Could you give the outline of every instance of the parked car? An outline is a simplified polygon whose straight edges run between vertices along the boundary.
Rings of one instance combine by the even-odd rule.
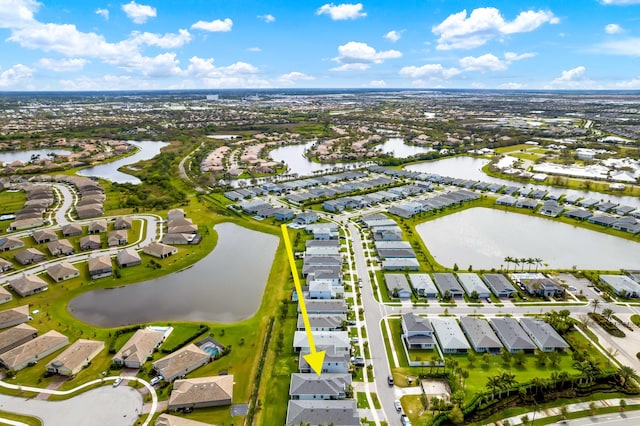
[[[158,383],[162,380],[162,377],[160,376],[156,376],[152,378],[149,383],[150,383],[151,387],[152,386]]]
[[[117,377],[119,378],[116,378],[112,385],[114,388],[119,386],[122,383],[123,379],[122,377]]]
[[[403,426],[411,426],[411,422],[409,418],[408,418],[406,414],[402,414],[401,417],[401,422]]]
[[[402,411],[402,406],[400,401],[399,400],[395,400],[394,402],[394,406],[397,411],[400,412]]]

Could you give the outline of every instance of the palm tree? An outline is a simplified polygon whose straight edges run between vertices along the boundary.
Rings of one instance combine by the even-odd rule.
[[[513,260],[513,258],[509,256],[508,256],[504,258],[504,261],[507,265],[507,274],[509,271],[509,266],[510,264]]]
[[[533,258],[528,258],[527,261],[528,266],[529,264],[528,272],[532,271],[531,270],[531,268],[535,262],[535,259]]]
[[[539,258],[535,258],[534,260],[536,264],[536,268],[535,270],[537,273],[538,269],[538,267],[541,263],[542,265],[543,260]]]
[[[598,299],[594,299],[591,302],[592,307],[593,305],[593,313],[595,313],[597,309],[600,305],[600,300]]]
[[[636,376],[636,372],[635,371],[632,367],[626,365],[621,367],[618,371],[618,375],[624,384],[630,379],[635,377]]]
[[[518,258],[513,258],[512,261],[515,264],[514,271],[517,271],[517,266],[520,265],[520,259]]]
[[[610,308],[606,308],[602,310],[602,314],[605,319],[610,320],[614,313],[614,311]]]
[[[526,262],[527,264],[527,260],[526,258],[522,258],[521,257],[520,262],[522,265],[521,272],[525,271],[524,270],[524,266]]]

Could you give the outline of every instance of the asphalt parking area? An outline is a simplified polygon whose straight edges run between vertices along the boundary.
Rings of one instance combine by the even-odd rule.
[[[62,401],[44,401],[0,394],[0,410],[33,416],[41,419],[43,424],[50,426],[66,426],[70,425],[81,426],[130,426],[135,423],[142,409],[143,401],[139,392],[129,386],[120,386],[116,388],[109,386],[103,386],[83,393],[70,399]]]

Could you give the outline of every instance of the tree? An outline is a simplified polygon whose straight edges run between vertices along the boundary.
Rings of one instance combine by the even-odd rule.
[[[458,263],[454,263],[453,270],[454,271],[458,271],[459,269],[458,265],[456,264]]]
[[[509,266],[510,264],[513,260],[513,258],[509,256],[508,256],[504,258],[504,261],[507,265],[507,270],[506,268],[507,274],[509,271]]]
[[[473,351],[469,351],[467,355],[467,358],[469,365],[470,368],[473,368],[476,360],[477,358],[474,352]]]
[[[621,399],[619,403],[620,411],[623,412],[625,411],[627,404],[626,400],[622,399]]]
[[[535,351],[535,355],[537,359],[537,364],[540,366],[545,366],[547,361],[548,355],[546,352],[536,349]]]
[[[596,403],[593,401],[592,400],[589,404],[589,411],[591,416],[594,416],[596,413],[596,408],[597,410]]]
[[[501,351],[502,360],[504,365],[508,367],[510,366],[513,358],[513,354],[506,349],[507,348],[502,348]]]
[[[538,266],[542,264],[543,260],[544,259],[536,258],[534,260],[536,264],[536,267],[535,272],[539,271],[538,270]]]
[[[470,298],[473,300],[477,300],[479,299],[479,295],[477,291],[475,290],[474,289],[471,293]]]
[[[462,411],[459,406],[455,405],[453,408],[450,412],[448,417],[451,422],[455,425],[460,425],[464,424],[464,415]]]
[[[510,420],[506,419],[502,421],[502,426],[511,426],[509,421]]]
[[[595,313],[597,309],[600,305],[600,300],[598,299],[593,299],[591,302],[591,304],[593,308],[593,313]]]
[[[516,365],[520,366],[524,366],[524,365],[526,361],[526,356],[524,352],[525,351],[518,351],[514,356],[514,358]]]
[[[529,417],[526,414],[521,417],[520,418],[521,422],[523,425],[527,425],[530,421]]]
[[[489,368],[491,360],[491,356],[487,353],[485,351],[482,356],[482,361],[483,367],[488,368]]]
[[[552,368],[557,368],[558,365],[561,359],[561,357],[559,353],[555,351],[548,353],[548,359],[549,363]]]
[[[561,420],[566,420],[568,413],[568,408],[566,405],[562,405],[560,408],[560,416]]]
[[[528,258],[527,257],[526,262],[529,266],[528,271],[529,273],[531,270],[531,268],[535,262],[535,259],[533,258]]]
[[[605,319],[610,320],[611,320],[611,318],[614,314],[614,313],[613,309],[609,308],[605,308],[602,310],[602,314]]]
[[[524,267],[527,262],[527,258],[521,258],[520,261],[521,266],[522,264],[521,272],[523,272],[524,271]]]
[[[632,367],[624,365],[624,366],[620,367],[618,371],[618,375],[622,381],[623,384],[626,384],[628,380],[635,377],[636,376],[636,372],[635,371]]]

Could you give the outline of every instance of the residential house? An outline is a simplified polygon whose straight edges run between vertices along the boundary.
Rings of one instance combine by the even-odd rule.
[[[101,240],[99,235],[88,235],[80,238],[79,246],[81,250],[93,250],[100,249],[102,245]]]
[[[99,219],[97,220],[91,221],[88,226],[88,233],[91,234],[97,234],[106,232],[108,227],[106,219]]]
[[[388,271],[415,271],[420,269],[420,265],[418,260],[414,258],[389,258],[391,259],[386,259],[381,262],[381,266],[383,270]]]
[[[342,298],[345,289],[341,286],[334,286],[331,282],[327,281],[322,281],[314,280],[308,283],[309,297],[311,299],[331,299]]]
[[[127,230],[115,230],[108,233],[107,241],[109,247],[121,245],[126,245],[128,242],[128,234]]]
[[[302,424],[317,425],[354,426],[360,425],[360,420],[356,402],[354,399],[348,400],[289,400],[287,412],[286,426],[296,426]]]
[[[0,355],[0,363],[6,368],[11,370],[18,371],[30,365],[34,364],[39,360],[53,353],[67,345],[69,342],[69,338],[54,330],[51,330],[46,333],[31,340]]]
[[[463,289],[460,284],[452,273],[434,273],[433,276],[436,285],[439,290],[441,295],[444,297],[447,292],[453,298],[462,298],[464,294]]]
[[[34,240],[37,244],[41,244],[57,240],[58,238],[56,232],[51,229],[44,229],[40,230],[35,230],[31,233]]]
[[[117,230],[127,230],[132,228],[132,218],[128,216],[119,216],[121,217],[117,217],[114,223],[114,229]]]
[[[153,368],[165,381],[170,382],[178,378],[183,377],[200,367],[208,364],[211,360],[211,355],[204,351],[194,344],[190,344],[160,359],[153,363]]]
[[[12,300],[12,296],[10,292],[3,286],[0,285],[0,304],[6,303]]]
[[[233,398],[233,393],[234,375],[222,375],[220,376],[204,377],[180,380],[174,382],[167,408],[171,410],[190,409],[231,405]]]
[[[10,224],[7,228],[7,231],[16,231],[21,230],[38,227],[44,225],[44,220],[40,217],[31,218],[19,219],[12,222]]]
[[[187,233],[196,234],[198,230],[198,226],[192,223],[192,220],[187,218],[176,218],[178,219],[173,219],[167,222],[167,233]]]
[[[68,223],[70,224],[63,225],[62,228],[62,235],[66,237],[81,235],[83,231],[81,225],[77,223]]]
[[[336,353],[334,347],[330,346],[317,346],[316,351],[325,351],[325,355],[321,369],[321,374],[330,373],[348,373],[350,366],[350,354],[344,352]],[[315,373],[314,371],[305,359],[304,356],[310,354],[309,350],[305,350],[300,353],[298,369],[300,373]]]
[[[496,297],[503,298],[509,298],[517,292],[515,288],[504,275],[500,274],[484,274],[483,279],[487,285],[489,287]]]
[[[18,294],[22,297],[24,297],[48,290],[48,286],[46,282],[36,275],[31,274],[27,274],[20,277],[9,282],[9,287]]]
[[[29,341],[37,337],[38,332],[35,328],[25,324],[19,324],[0,333],[0,354],[4,353]]]
[[[3,258],[0,258],[0,273],[3,273],[8,271],[12,269],[13,268],[13,264],[9,261]]]
[[[618,230],[630,233],[634,235],[640,233],[640,223],[635,218],[629,217],[621,217],[617,221],[613,223],[612,228]]]
[[[500,352],[503,346],[498,337],[489,324],[485,319],[470,316],[460,317],[460,324],[462,329],[467,337],[473,348],[477,352],[484,352],[495,353]]]
[[[417,295],[422,297],[429,298],[438,298],[438,292],[437,288],[434,283],[429,274],[409,274],[409,280],[411,284]]]
[[[413,313],[407,313],[402,316],[402,327],[403,337],[409,349],[433,349],[435,343],[433,335],[433,329],[428,319],[424,317],[421,317]]]
[[[187,233],[167,233],[163,235],[162,242],[163,244],[172,245],[172,244],[177,245],[181,245],[194,244],[200,241],[197,234]]]
[[[76,374],[89,365],[92,359],[96,357],[105,347],[104,342],[84,339],[79,339],[59,355],[46,366],[46,371],[50,373],[57,374],[64,376],[71,376]]]
[[[141,257],[135,249],[131,248],[125,248],[117,253],[116,258],[117,263],[120,268],[135,266],[141,264]]]
[[[520,319],[520,325],[538,347],[541,350],[545,352],[563,351],[569,348],[570,346],[550,324],[538,319],[528,318],[524,318]]]
[[[535,344],[524,330],[520,326],[517,320],[511,317],[494,317],[489,320],[492,327],[504,345],[506,350],[512,353],[523,351],[526,353],[533,353],[536,348]]]
[[[172,246],[160,243],[155,242],[143,247],[143,253],[155,257],[163,259],[173,255],[177,253],[178,249]]]
[[[639,284],[627,276],[623,275],[600,275],[599,277],[601,282],[606,285],[612,288],[615,294],[619,296],[625,297],[636,298],[640,297],[640,284]]]
[[[0,329],[14,326],[23,323],[27,322],[29,319],[29,304],[20,306],[2,311],[0,311]]]
[[[398,298],[403,299],[407,299],[411,298],[412,294],[411,288],[404,274],[385,274],[384,276],[387,289],[392,296]]]
[[[539,211],[540,214],[552,217],[556,217],[560,215],[564,209],[557,201],[553,200],[545,200],[545,201]]]
[[[313,333],[314,339],[316,346],[332,346],[334,349],[336,354],[345,353],[350,354],[350,342],[349,333],[346,331],[338,331],[324,332],[320,331]],[[295,352],[310,351],[310,348],[307,333],[304,331],[297,331],[294,333],[293,348]]]
[[[469,297],[476,294],[478,298],[486,299],[490,297],[490,291],[479,276],[474,273],[457,273],[458,280],[462,286]]]
[[[314,314],[319,315],[326,315],[347,314],[348,308],[344,299],[324,300],[305,300],[305,304],[307,312],[310,315]],[[300,309],[298,306],[298,311],[300,314]]]
[[[431,320],[431,323],[435,333],[436,338],[442,352],[446,354],[453,353],[467,353],[471,347],[467,341],[464,334],[455,318],[451,317],[443,317],[441,318],[435,318]]]
[[[338,331],[343,330],[343,323],[345,323],[347,318],[345,314],[322,315],[316,314],[308,315],[309,324],[312,331]],[[297,330],[301,331],[305,331],[304,319],[302,315],[299,315],[297,322]]]
[[[407,241],[376,241],[375,246],[377,251],[386,249],[390,250],[403,249],[411,249],[411,244]]]
[[[579,208],[575,209],[565,212],[564,215],[566,217],[579,220],[582,221],[589,219],[593,214],[591,211]]]
[[[47,258],[41,251],[35,248],[29,248],[18,252],[14,254],[14,259],[22,265],[26,265],[34,263],[38,263],[43,261]]]
[[[74,278],[79,276],[79,270],[71,264],[67,262],[61,262],[48,266],[46,269],[48,275],[56,282],[60,282]]]
[[[76,213],[79,219],[86,219],[90,218],[97,217],[104,215],[104,208],[102,204],[96,203],[92,204],[83,206],[76,206]]]
[[[509,206],[513,206],[516,204],[518,200],[514,197],[510,195],[503,195],[496,200],[495,204]]]
[[[53,241],[47,244],[48,251],[50,252],[52,256],[58,256],[62,255],[66,256],[74,254],[74,250],[73,246],[69,240],[65,239]]]
[[[91,279],[97,279],[113,275],[112,274],[113,270],[111,258],[109,254],[104,254],[106,255],[102,255],[88,259],[88,268],[89,274]]]
[[[177,209],[170,209],[167,215],[167,220],[169,221],[180,218],[184,218],[187,216],[186,215],[183,209],[175,208]]]
[[[289,395],[292,400],[340,400],[345,399],[352,382],[351,375],[343,373],[327,373],[320,375],[313,373],[293,373],[291,377]]]
[[[301,225],[306,225],[314,223],[318,221],[319,219],[317,212],[313,211],[306,211],[308,212],[303,212],[298,214],[294,219],[294,223]]]
[[[552,279],[548,278],[536,278],[538,279],[523,280],[521,281],[524,287],[529,294],[541,297],[562,297],[564,294],[564,289],[559,283]]]
[[[149,329],[139,329],[133,335],[112,358],[112,362],[117,365],[122,365],[125,367],[138,369],[143,365],[152,354],[154,349],[160,345],[165,340],[165,335],[163,332]]]
[[[416,258],[416,255],[412,248],[390,249],[383,248],[377,250],[379,258],[381,259],[404,258]]]
[[[274,211],[274,216],[275,220],[280,221],[288,221],[294,218],[295,213],[293,210],[286,208],[279,208]]]
[[[17,249],[24,247],[24,242],[20,239],[16,237],[10,236],[5,237],[0,237],[0,252],[4,252]]]

